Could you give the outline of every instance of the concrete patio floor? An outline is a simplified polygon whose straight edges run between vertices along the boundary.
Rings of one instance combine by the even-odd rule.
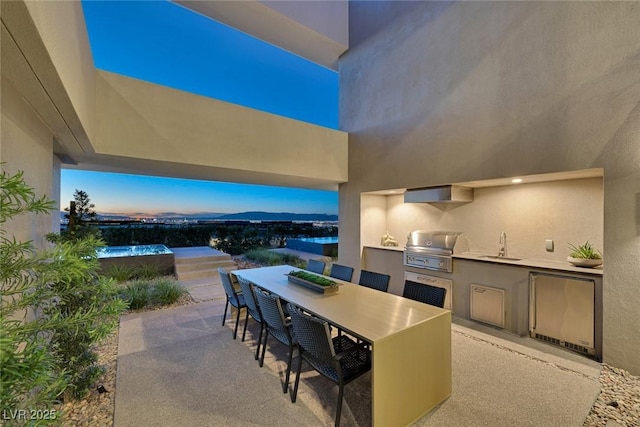
[[[207,425],[214,426],[331,425],[335,403],[330,388],[320,392],[312,387],[325,387],[319,380],[301,392],[297,404],[292,404],[280,387],[284,361],[277,354],[284,350],[272,345],[267,354],[271,359],[261,369],[253,357],[255,350],[255,323],[250,324],[247,341],[233,340],[231,330],[235,316],[228,315],[226,326],[221,326],[225,297],[220,285],[213,277],[210,283],[185,287],[199,295],[200,303],[169,309],[123,316],[120,325],[116,401],[114,426],[166,425],[176,426]],[[453,396],[415,423],[419,426],[509,425],[518,426],[581,426],[600,390],[599,380],[600,364],[584,357],[529,338],[518,337],[457,318],[452,326]],[[345,392],[344,426],[370,426],[366,396],[371,379],[369,375],[348,386]]]

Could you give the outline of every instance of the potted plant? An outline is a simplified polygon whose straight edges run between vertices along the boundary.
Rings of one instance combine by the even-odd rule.
[[[321,275],[318,275],[302,271],[297,271],[293,270],[288,275],[288,280],[293,283],[304,286],[315,291],[322,293],[338,292],[338,284],[335,282]]]
[[[570,255],[567,257],[567,261],[576,266],[585,267],[595,267],[601,265],[603,262],[603,258],[601,252],[595,248],[588,241],[584,244],[579,246],[570,243],[568,246],[571,251]]]

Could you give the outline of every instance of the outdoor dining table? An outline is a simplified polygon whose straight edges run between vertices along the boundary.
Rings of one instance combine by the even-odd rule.
[[[333,278],[339,285],[339,291],[331,293],[323,293],[289,282],[287,273],[301,269],[287,265],[231,271],[235,274],[325,320],[340,329],[371,344],[372,356],[372,404],[372,422],[374,426],[393,426],[408,425],[428,412],[451,395],[451,311]]]

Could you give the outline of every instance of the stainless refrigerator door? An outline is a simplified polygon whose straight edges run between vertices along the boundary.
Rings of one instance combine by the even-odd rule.
[[[561,345],[572,344],[584,347],[590,350],[594,349],[594,300],[595,284],[592,280],[540,273],[530,273],[531,296],[530,305],[530,328],[532,336],[541,335],[545,338],[553,338],[559,340]]]

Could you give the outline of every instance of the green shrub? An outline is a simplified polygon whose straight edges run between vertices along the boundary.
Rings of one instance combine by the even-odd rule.
[[[300,268],[306,268],[306,266],[307,262],[304,260],[294,255],[290,254],[281,254],[284,265],[285,264],[291,265]]]
[[[176,280],[168,277],[157,279],[154,284],[152,292],[152,301],[160,305],[169,305],[176,302],[187,293],[187,290],[180,285]]]
[[[246,252],[244,256],[248,259],[264,265],[277,265],[282,264],[282,257],[278,256],[275,252],[264,249],[254,249]]]
[[[281,253],[264,249],[253,249],[245,253],[245,257],[248,259],[261,264],[270,266],[287,264],[301,268],[306,267],[306,262],[300,258],[294,255],[285,253]]]
[[[124,265],[113,265],[106,271],[106,276],[113,279],[118,282],[125,282],[134,279],[136,276],[136,270],[132,266]]]
[[[147,281],[136,281],[127,285],[123,292],[121,293],[122,297],[128,304],[129,308],[134,310],[142,308],[146,306],[150,303],[150,283]]]
[[[144,280],[145,279],[149,280],[154,279],[161,275],[159,266],[155,264],[140,264],[135,267],[134,272],[134,276],[135,278]]]
[[[77,235],[72,237],[56,235],[48,235],[49,240],[55,243],[61,254],[59,258],[52,259],[51,263],[67,270],[67,277],[55,275],[47,280],[47,287],[55,295],[51,300],[42,301],[39,306],[44,319],[67,319],[68,322],[52,328],[51,343],[51,350],[57,357],[58,368],[68,379],[70,384],[65,393],[65,399],[83,397],[104,371],[97,363],[99,359],[92,348],[116,327],[119,316],[126,307],[123,301],[117,297],[117,288],[114,281],[98,274],[99,266],[95,249],[104,243],[89,234],[83,237]]]
[[[180,285],[174,278],[166,276],[151,281],[147,280],[137,280],[126,285],[121,291],[121,298],[128,303],[130,309],[135,310],[157,305],[161,306],[173,304],[186,294],[187,290]]]
[[[51,408],[60,395],[81,396],[100,372],[91,349],[116,326],[119,315],[124,308],[124,303],[116,297],[114,284],[96,273],[99,267],[95,254],[96,246],[104,243],[91,236],[87,238],[75,236],[71,241],[55,234],[49,239],[56,244],[51,249],[38,251],[31,242],[19,242],[7,233],[6,222],[16,216],[27,213],[46,213],[55,207],[45,197],[37,198],[33,190],[24,182],[22,172],[10,176],[3,170],[0,174],[0,313],[0,364],[2,371],[0,378],[0,400],[2,409],[27,410]],[[42,420],[33,424],[44,424],[47,420]]]

